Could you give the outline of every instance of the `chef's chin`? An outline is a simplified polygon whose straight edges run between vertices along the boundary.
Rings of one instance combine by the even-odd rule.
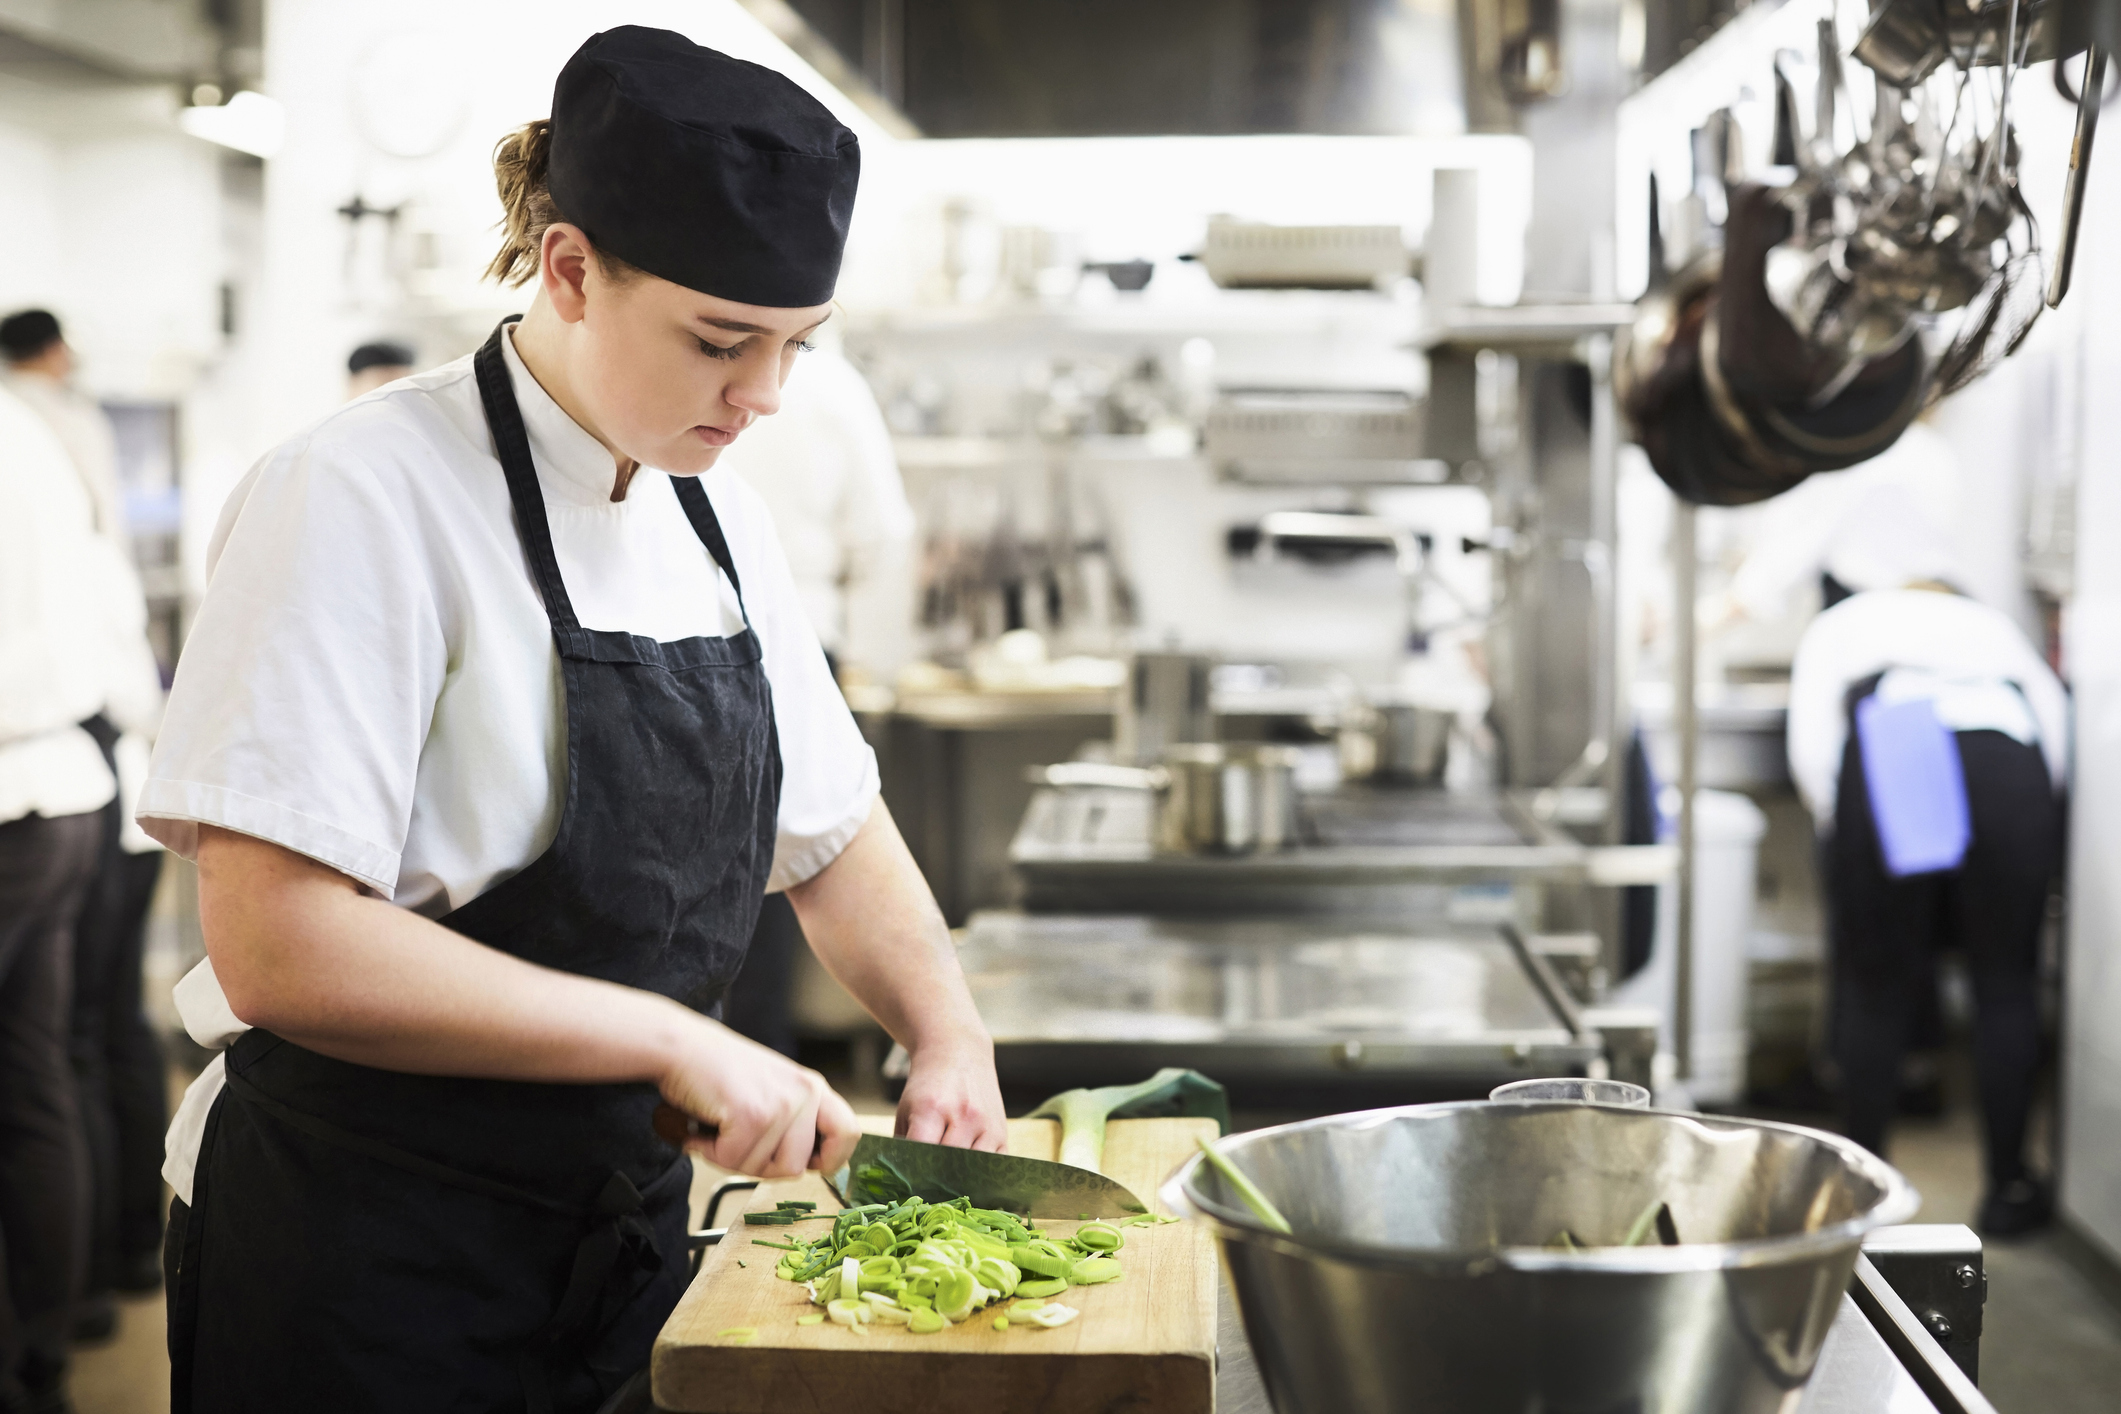
[[[698,475],[712,468],[717,462],[724,448],[703,445],[698,439],[688,435],[671,443],[662,457],[653,464],[673,475]]]

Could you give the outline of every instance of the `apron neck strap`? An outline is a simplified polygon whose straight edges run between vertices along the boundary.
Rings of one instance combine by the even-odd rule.
[[[672,475],[670,479],[679,502],[698,536],[735,591],[740,612],[747,629],[750,625],[740,580],[722,528],[698,475],[682,476]]]
[[[526,429],[513,390],[503,348],[508,326],[521,316],[504,319],[474,357],[474,370],[487,421],[506,480],[525,552],[555,633],[570,636],[581,629],[558,568],[542,493],[538,484]]]

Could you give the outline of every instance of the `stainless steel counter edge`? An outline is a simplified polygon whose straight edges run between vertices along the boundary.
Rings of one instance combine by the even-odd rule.
[[[1994,1407],[1944,1350],[1867,1257],[1859,1256],[1849,1296],[1941,1414],[1998,1414]]]

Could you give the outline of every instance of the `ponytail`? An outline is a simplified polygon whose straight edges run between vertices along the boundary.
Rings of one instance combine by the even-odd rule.
[[[505,136],[495,147],[493,162],[498,193],[503,209],[503,243],[484,274],[506,286],[519,286],[538,273],[543,236],[547,228],[562,218],[551,196],[547,178],[552,132],[550,119],[538,119]]]

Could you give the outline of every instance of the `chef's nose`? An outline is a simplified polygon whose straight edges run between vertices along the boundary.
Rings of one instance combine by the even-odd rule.
[[[741,360],[741,365],[725,392],[725,400],[731,405],[759,417],[770,416],[779,409],[781,398],[781,367],[779,361],[759,358]]]

